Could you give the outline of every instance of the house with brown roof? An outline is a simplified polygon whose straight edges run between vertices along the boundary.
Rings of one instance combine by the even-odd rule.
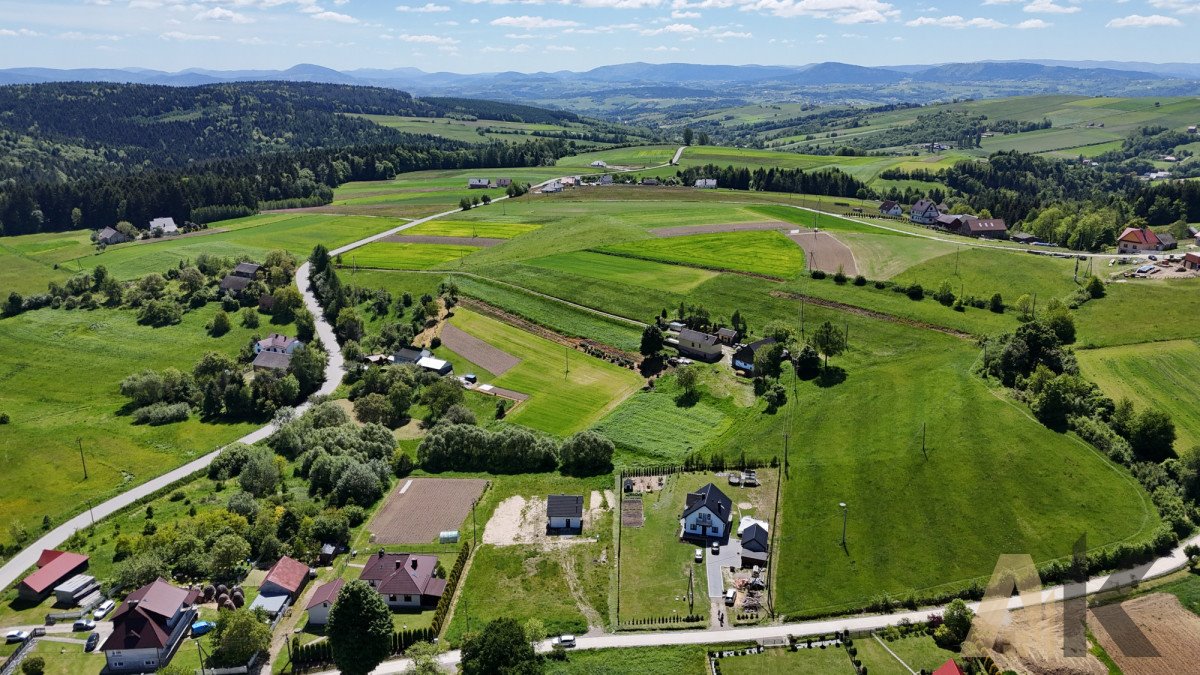
[[[329,612],[336,601],[345,582],[339,578],[318,587],[313,593],[306,607],[309,623],[315,625],[327,625]]]
[[[105,227],[98,232],[96,241],[100,244],[111,245],[128,242],[131,238],[126,235],[111,227]]]
[[[257,371],[266,371],[270,370],[281,371],[287,371],[290,366],[291,354],[271,351],[261,351],[255,358],[252,363],[253,369]]]
[[[942,213],[938,205],[927,199],[921,199],[914,205],[910,211],[910,220],[913,222],[926,225],[931,225],[936,223],[938,218]]]
[[[992,218],[984,219],[973,216],[966,216],[960,224],[957,230],[960,235],[994,239],[1002,239],[1007,237],[1008,229],[1005,220]]]
[[[106,654],[107,672],[153,672],[167,665],[182,641],[196,615],[194,605],[199,593],[179,588],[161,578],[132,592],[112,617],[113,631],[100,649]]]
[[[900,217],[903,213],[902,207],[897,201],[890,200],[882,202],[879,208],[879,213],[882,215]]]
[[[1147,228],[1126,227],[1117,240],[1119,253],[1135,254],[1147,251],[1155,251],[1164,250],[1164,246],[1158,234]]]
[[[219,285],[220,292],[228,293],[237,296],[249,286],[254,279],[230,274],[223,278]]]
[[[438,562],[436,555],[400,553],[387,553],[382,550],[367,560],[359,579],[367,581],[383,598],[391,609],[412,609],[435,606],[445,591],[446,580],[434,577]]]
[[[72,552],[44,549],[41,554],[37,563],[39,569],[21,581],[18,587],[18,595],[21,599],[33,602],[39,602],[47,597],[56,586],[87,569],[89,561],[88,556]]]
[[[258,354],[266,351],[287,354],[292,354],[296,348],[302,344],[299,340],[277,333],[271,333],[267,338],[260,340],[255,343],[254,352]]]

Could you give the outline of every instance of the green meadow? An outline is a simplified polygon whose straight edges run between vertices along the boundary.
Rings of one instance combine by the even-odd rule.
[[[600,252],[710,269],[726,270],[756,274],[783,279],[795,277],[805,268],[804,251],[779,231],[739,231],[644,240],[601,247]]]
[[[253,423],[205,423],[194,417],[184,422],[160,426],[134,425],[119,391],[119,382],[135,371],[173,367],[189,372],[205,351],[213,350],[235,355],[253,334],[276,330],[287,333],[289,326],[273,326],[265,320],[259,330],[245,329],[235,320],[233,330],[219,338],[209,337],[204,326],[219,308],[214,305],[186,313],[181,324],[156,329],[137,324],[135,310],[39,310],[0,320],[0,411],[10,414],[11,423],[0,428],[0,456],[9,475],[37,476],[37,491],[20,481],[3,481],[0,491],[6,522],[15,522],[36,534],[45,515],[56,523],[85,507],[85,500],[99,502],[240,437],[259,426]],[[89,476],[84,480],[78,445],[82,445]],[[8,542],[11,533],[5,527],[0,538]]]
[[[397,243],[381,241],[369,244],[341,255],[342,265],[378,269],[413,270],[423,270],[441,266],[475,252],[479,247],[451,244]]]
[[[1126,398],[1134,402],[1138,408],[1154,408],[1169,414],[1174,422],[1178,436],[1175,446],[1177,452],[1187,451],[1200,443],[1200,411],[1195,404],[1200,392],[1200,346],[1194,340],[1176,340],[1096,349],[1080,350],[1076,352],[1082,373],[1088,379],[1098,384],[1106,395],[1115,400]]]
[[[530,395],[530,399],[521,404],[507,418],[512,422],[557,435],[567,435],[589,427],[641,385],[642,379],[634,372],[549,341],[519,329],[463,308],[457,308],[451,323],[461,329],[520,359],[521,363],[488,383]]]
[[[668,287],[683,292],[690,291],[717,274],[713,271],[675,265],[670,265],[644,260],[581,251],[533,259],[526,264],[545,269],[570,273],[601,280],[610,280],[642,287],[657,288]]]
[[[406,235],[445,236],[443,237],[480,237],[509,239],[538,229],[538,225],[521,223],[478,221],[460,221],[445,219],[438,219],[423,223],[403,232]]]

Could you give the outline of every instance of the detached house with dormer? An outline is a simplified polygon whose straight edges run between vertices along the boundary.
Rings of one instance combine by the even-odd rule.
[[[910,220],[915,223],[926,225],[931,225],[936,223],[942,212],[938,205],[927,199],[923,199],[914,204],[910,212]]]
[[[681,518],[682,538],[704,540],[724,538],[728,532],[732,521],[732,501],[713,484],[709,483],[695,492],[687,494],[684,511]]]
[[[1124,254],[1135,254],[1148,251],[1160,251],[1176,248],[1175,238],[1168,235],[1160,235],[1147,228],[1126,227],[1117,240],[1118,252]]]
[[[380,594],[390,609],[415,609],[437,605],[446,588],[446,579],[434,577],[438,562],[436,555],[401,553],[387,553],[381,550],[366,561],[360,579],[367,582]]]

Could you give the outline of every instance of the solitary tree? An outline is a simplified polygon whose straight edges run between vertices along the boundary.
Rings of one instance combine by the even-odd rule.
[[[685,396],[694,396],[698,385],[698,369],[691,367],[683,367],[676,371],[676,381],[682,389]]]
[[[213,656],[214,661],[223,666],[245,665],[254,654],[268,650],[271,642],[271,633],[269,627],[253,612],[248,609],[239,609],[234,611],[221,611],[218,617],[215,640],[217,648]]]
[[[530,643],[520,623],[511,618],[500,618],[492,621],[478,634],[470,638],[463,644],[461,666],[464,675],[482,675],[486,674],[517,675],[535,674],[543,672],[542,662]]]
[[[1092,276],[1089,280],[1086,286],[1086,289],[1091,298],[1095,299],[1104,297],[1106,290],[1103,281],[1097,276]]]
[[[227,314],[223,311],[218,311],[214,317],[209,327],[210,336],[219,337],[229,332],[231,328],[231,323]]]
[[[1021,320],[1026,321],[1032,319],[1033,305],[1032,297],[1028,294],[1022,294],[1017,300],[1015,305]]]
[[[659,353],[664,348],[664,338],[661,330],[655,325],[651,324],[644,329],[641,337],[640,352],[643,356],[652,357]]]
[[[694,138],[694,132],[689,128],[685,128],[683,132],[683,142],[685,146],[691,146],[693,142]]]
[[[816,350],[825,357],[824,367],[828,367],[828,360],[830,356],[836,356],[844,352],[847,346],[844,334],[840,331],[829,321],[825,321],[813,332],[812,344]]]
[[[367,675],[391,653],[392,624],[390,611],[380,595],[365,582],[357,580],[348,583],[343,587],[329,615],[326,630],[331,647],[333,659],[339,670],[348,675]]]

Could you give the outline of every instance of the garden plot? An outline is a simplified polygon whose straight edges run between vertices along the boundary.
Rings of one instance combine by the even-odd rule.
[[[1113,605],[1099,607],[1089,611],[1089,625],[1100,644],[1126,675],[1154,675],[1162,673],[1176,673],[1195,672],[1200,660],[1200,618],[1183,607],[1176,596],[1162,593],[1155,593]],[[1136,653],[1148,647],[1158,654],[1154,655]],[[1132,621],[1120,621],[1123,611]],[[1137,635],[1136,629],[1140,629],[1144,639]],[[1110,619],[1102,624],[1100,618]],[[1125,648],[1134,653],[1126,653]]]
[[[458,530],[488,484],[485,479],[450,479],[415,478],[401,480],[367,527],[379,544],[413,544],[433,542],[442,531]]]

